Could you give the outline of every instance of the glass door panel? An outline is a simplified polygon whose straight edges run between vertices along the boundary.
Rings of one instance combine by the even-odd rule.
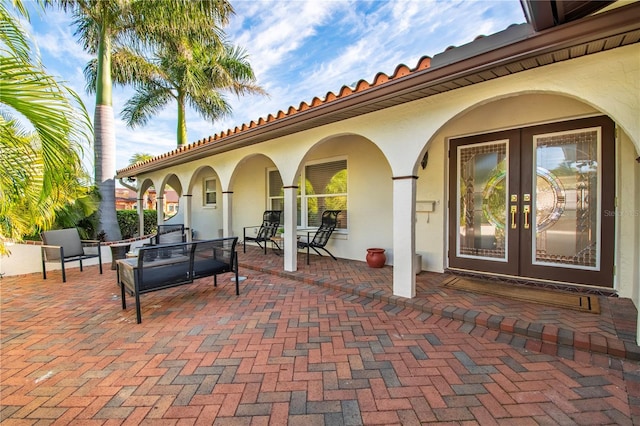
[[[458,146],[458,185],[459,189],[458,208],[458,251],[457,255],[463,257],[489,258],[493,260],[507,261],[507,236],[504,231],[507,222],[508,164],[508,140]]]
[[[599,166],[600,128],[594,128],[540,135],[534,135],[535,164],[537,175],[533,181],[534,205],[535,216],[532,218],[535,235],[532,242],[532,263],[540,265],[556,265],[571,268],[598,270],[600,261],[600,194],[601,170]]]
[[[452,140],[450,147],[450,198],[453,204],[449,210],[449,220],[452,225],[452,231],[449,236],[449,267],[467,269],[502,274],[516,274],[518,266],[518,249],[520,245],[516,213],[511,211],[518,206],[512,201],[513,194],[518,192],[518,183],[512,172],[518,170],[518,160],[520,148],[518,142],[518,131],[505,131],[491,134],[474,136]]]

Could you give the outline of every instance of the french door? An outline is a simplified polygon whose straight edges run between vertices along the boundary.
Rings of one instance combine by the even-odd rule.
[[[609,287],[613,287],[614,225],[614,125],[607,117],[596,117],[455,139],[450,141],[450,196],[449,267],[505,275]]]

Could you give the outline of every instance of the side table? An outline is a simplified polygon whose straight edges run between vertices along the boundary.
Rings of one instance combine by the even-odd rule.
[[[129,243],[120,243],[118,244],[114,244],[110,245],[112,257],[112,261],[111,268],[112,270],[116,270],[116,261],[119,259],[125,259],[127,251],[129,252],[131,244]]]

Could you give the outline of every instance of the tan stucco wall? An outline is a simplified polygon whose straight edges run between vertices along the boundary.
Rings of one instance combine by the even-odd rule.
[[[617,227],[616,285],[620,295],[634,298],[637,306],[639,302],[640,282],[640,244],[638,244],[640,237],[640,177],[640,165],[635,160],[639,155],[634,149],[627,135],[621,133],[619,137],[619,150],[617,158],[618,167],[617,188],[616,229]]]
[[[191,197],[192,220],[191,227],[195,232],[196,239],[209,239],[221,237],[222,221],[222,196],[221,187],[218,176],[213,169],[206,167],[199,170],[195,175],[192,182]],[[203,183],[205,178],[215,178],[217,187],[217,202],[215,207],[211,206],[204,206],[204,194]],[[198,211],[198,215],[193,213]],[[184,208],[180,211],[184,212]]]
[[[389,168],[380,151],[367,140],[357,135],[344,135],[318,141],[302,161],[308,161],[346,158],[348,165],[348,190],[349,232],[337,232],[329,243],[328,248],[334,255],[349,259],[364,260],[366,247],[379,246],[390,250],[389,256],[391,261],[392,238],[391,195],[391,177]],[[260,225],[263,212],[266,208],[267,170],[275,167],[272,161],[264,155],[250,157],[244,160],[236,172],[233,183],[233,234],[242,237],[243,226]]]

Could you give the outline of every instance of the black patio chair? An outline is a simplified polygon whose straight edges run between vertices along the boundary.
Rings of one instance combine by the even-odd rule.
[[[322,219],[320,227],[316,230],[307,232],[307,241],[298,241],[297,245],[298,249],[306,249],[307,257],[307,264],[309,264],[309,259],[310,249],[313,249],[318,255],[323,256],[318,250],[319,248],[331,256],[334,260],[338,260],[325,247],[332,233],[337,225],[337,218],[341,211],[342,210],[325,210],[322,214]],[[312,233],[314,237],[310,237]]]
[[[150,242],[151,245],[169,244],[175,243],[186,242],[186,236],[184,226],[183,224],[171,224],[169,225],[157,225],[157,231],[155,235],[151,237]]]
[[[60,262],[62,274],[62,281],[66,283],[66,277],[65,264],[68,262],[79,261],[80,271],[83,271],[83,260],[94,258],[98,257],[99,270],[101,275],[103,272],[102,268],[101,243],[99,240],[81,240],[77,227],[64,229],[45,231],[41,233],[41,238],[43,243],[41,247],[42,267],[43,279],[47,279],[46,272],[46,262]],[[84,248],[88,246],[96,246],[95,253],[87,253]]]
[[[280,225],[281,215],[282,211],[268,210],[263,213],[263,221],[262,225],[251,226],[243,228],[243,252],[246,253],[246,242],[251,241],[256,242],[260,248],[263,248],[266,255],[267,250],[267,244],[276,233]],[[255,236],[247,236],[247,229],[251,229],[253,228],[259,228]],[[264,247],[260,244],[263,243]],[[278,244],[272,241],[276,245]]]

